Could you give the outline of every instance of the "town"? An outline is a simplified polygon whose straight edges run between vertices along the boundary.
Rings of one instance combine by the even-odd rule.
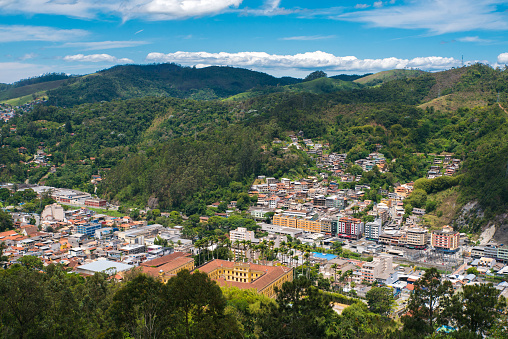
[[[247,193],[254,202],[240,208],[240,201],[216,202],[207,207],[214,213],[201,216],[195,222],[203,225],[240,216],[250,222],[248,227],[233,227],[217,237],[200,238],[186,231],[187,216],[175,211],[168,213],[148,209],[122,214],[120,208],[88,193],[75,190],[27,184],[1,184],[0,188],[12,195],[19,191],[52,199],[40,215],[10,205],[4,208],[12,216],[14,229],[0,233],[6,268],[26,255],[40,258],[45,265],[60,264],[68,270],[86,276],[100,271],[120,280],[132,269],[137,269],[164,282],[183,270],[203,272],[222,286],[234,286],[243,289],[253,289],[270,298],[276,297],[276,288],[300,275],[309,275],[310,269],[321,287],[363,299],[374,286],[390,287],[397,301],[392,315],[400,315],[404,310],[415,282],[422,277],[426,269],[433,267],[443,272],[443,279],[449,280],[458,291],[465,285],[494,281],[503,296],[508,296],[508,265],[508,248],[492,242],[478,245],[465,234],[457,232],[450,226],[432,230],[424,226],[425,208],[413,207],[408,211],[404,202],[414,190],[414,183],[410,182],[383,189],[361,184],[362,175],[374,170],[385,174],[388,170],[388,165],[380,147],[365,158],[353,162],[363,170],[353,174],[346,155],[330,152],[327,145],[292,135],[287,142],[275,140],[274,145],[302,148],[315,162],[320,175],[295,179],[258,176]],[[460,161],[449,154],[433,155],[427,178],[451,177],[459,169]],[[175,221],[169,226],[154,222],[169,218]],[[378,202],[365,198],[373,192],[380,197]],[[100,182],[100,176],[92,176],[92,183]],[[343,305],[335,308],[340,314]],[[158,217],[150,219],[147,215]]]

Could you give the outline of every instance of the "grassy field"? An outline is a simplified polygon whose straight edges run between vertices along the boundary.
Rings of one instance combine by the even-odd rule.
[[[395,70],[384,71],[380,72],[360,78],[353,81],[355,83],[370,86],[380,85],[382,83],[393,80],[400,79],[404,79],[408,78],[415,77],[424,73],[426,73],[420,70],[418,70],[395,69]]]
[[[20,106],[30,102],[34,100],[32,94],[30,94],[24,96],[6,100],[0,101],[0,103],[3,103],[8,104],[12,106]],[[47,99],[46,92],[42,91],[44,92],[39,92],[35,93],[37,99]]]
[[[97,213],[98,214],[104,214],[113,217],[122,217],[126,215],[125,213],[121,213],[116,210],[109,210],[97,208],[88,207],[86,208]],[[70,210],[79,208],[80,207],[67,205],[62,205],[66,210]]]

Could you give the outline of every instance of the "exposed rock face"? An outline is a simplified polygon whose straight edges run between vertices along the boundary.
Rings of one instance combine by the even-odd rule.
[[[508,245],[508,213],[498,215],[495,219],[496,226],[496,230],[493,238],[496,242]]]
[[[157,198],[153,196],[149,198],[147,204],[150,209],[154,209],[158,207],[158,198]]]
[[[491,239],[498,243],[508,244],[508,213],[501,214],[497,216],[492,220],[485,224],[484,212],[476,201],[468,203],[462,207],[457,218],[454,222],[454,228],[458,230],[481,233],[479,240],[482,245],[487,244]]]

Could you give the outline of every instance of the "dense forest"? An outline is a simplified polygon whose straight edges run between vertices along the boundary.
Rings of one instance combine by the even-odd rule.
[[[398,320],[387,317],[394,304],[392,291],[382,287],[374,287],[367,294],[365,302],[333,292],[317,289],[312,281],[302,276],[282,285],[275,300],[267,298],[253,291],[234,288],[221,288],[204,273],[181,271],[166,284],[132,269],[120,283],[101,272],[87,277],[65,271],[63,267],[54,264],[44,267],[37,257],[25,256],[7,270],[0,270],[0,337],[5,338],[249,338],[405,338],[445,337],[435,333],[435,326],[449,325],[458,330],[449,334],[446,338],[505,338],[506,314],[502,311],[507,307],[504,298],[498,299],[499,292],[491,285],[469,285],[456,294],[448,281],[441,282],[439,273],[431,268],[415,285],[414,292],[408,302],[408,312]],[[332,308],[336,301],[349,306],[339,315]]]

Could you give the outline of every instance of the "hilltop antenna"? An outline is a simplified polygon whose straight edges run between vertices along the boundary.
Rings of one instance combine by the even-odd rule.
[[[462,67],[464,67],[464,59],[462,54]]]

